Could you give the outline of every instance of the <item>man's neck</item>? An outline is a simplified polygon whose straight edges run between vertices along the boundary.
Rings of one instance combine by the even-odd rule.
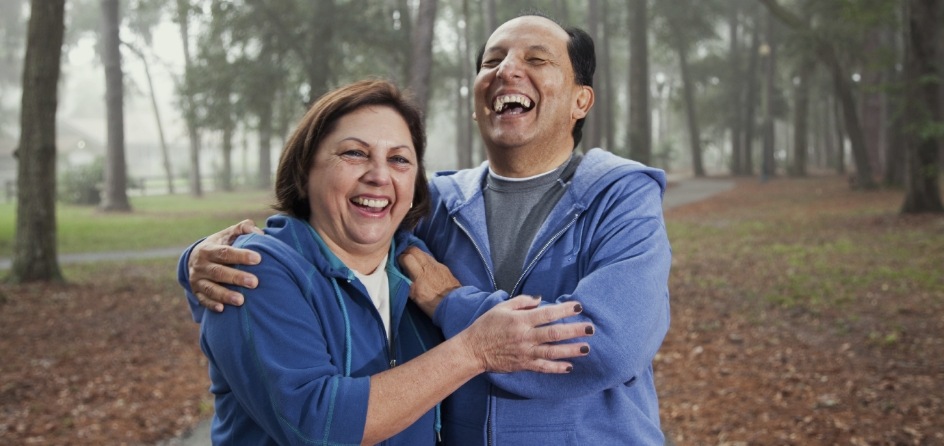
[[[556,150],[552,152],[545,150],[528,150],[524,148],[500,148],[498,149],[488,149],[489,166],[494,173],[503,177],[512,178],[526,178],[531,177],[552,171],[561,166],[573,154],[573,150]]]

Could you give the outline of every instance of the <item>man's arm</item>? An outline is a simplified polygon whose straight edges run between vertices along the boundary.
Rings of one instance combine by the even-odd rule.
[[[244,300],[242,293],[228,289],[225,285],[235,285],[252,289],[258,285],[258,278],[250,273],[233,268],[227,265],[257,265],[260,261],[260,256],[254,251],[231,247],[232,243],[241,235],[252,233],[263,234],[262,230],[257,227],[252,220],[247,219],[212,235],[194,244],[183,253],[178,263],[178,281],[185,290],[195,318],[199,321],[200,305],[217,312],[222,312],[225,304],[240,306]]]
[[[594,223],[592,239],[584,240],[577,261],[584,265],[582,275],[572,293],[553,297],[545,295],[545,302],[558,303],[579,299],[585,310],[577,319],[592,322],[597,331],[590,343],[594,355],[574,361],[574,370],[569,376],[547,377],[529,373],[497,374],[488,375],[493,384],[507,391],[529,398],[552,398],[582,395],[629,383],[648,369],[669,327],[668,282],[671,254],[662,216],[660,187],[655,181],[641,176],[641,180],[622,182],[611,190],[608,207],[597,211],[601,218]],[[437,286],[422,283],[435,276],[427,274],[415,277],[413,290],[428,289],[427,299],[435,302],[434,320],[448,338],[461,330],[490,308],[507,299],[507,293],[501,291],[490,293],[467,286],[450,290],[446,285]],[[533,283],[523,291],[536,294],[543,284]]]

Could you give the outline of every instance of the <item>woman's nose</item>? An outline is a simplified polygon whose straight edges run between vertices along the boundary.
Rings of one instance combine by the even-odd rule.
[[[381,186],[386,185],[390,183],[391,179],[389,167],[386,162],[386,160],[380,159],[373,159],[367,166],[367,170],[361,178],[370,185]]]

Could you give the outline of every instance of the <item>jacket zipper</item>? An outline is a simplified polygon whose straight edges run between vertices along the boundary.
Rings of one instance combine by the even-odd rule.
[[[580,212],[575,212],[573,218],[561,229],[556,233],[546,242],[528,265],[523,271],[512,290],[511,296],[515,296],[524,278],[536,264],[543,255],[556,240],[573,225],[580,216]]]
[[[488,273],[490,281],[493,287],[493,290],[497,290],[497,285],[495,281],[494,276],[489,266],[489,264],[482,251],[469,231],[459,221],[457,216],[452,216],[453,220],[456,225],[462,230],[472,243],[484,265],[487,273]]]

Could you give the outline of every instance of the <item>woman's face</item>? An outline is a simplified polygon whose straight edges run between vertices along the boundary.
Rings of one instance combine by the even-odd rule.
[[[325,136],[317,148],[314,163],[309,173],[307,189],[311,211],[310,223],[345,264],[349,259],[386,253],[393,235],[412,205],[415,181],[418,170],[418,161],[411,134],[405,121],[393,108],[385,106],[368,106],[356,110],[340,118],[334,131]]]

